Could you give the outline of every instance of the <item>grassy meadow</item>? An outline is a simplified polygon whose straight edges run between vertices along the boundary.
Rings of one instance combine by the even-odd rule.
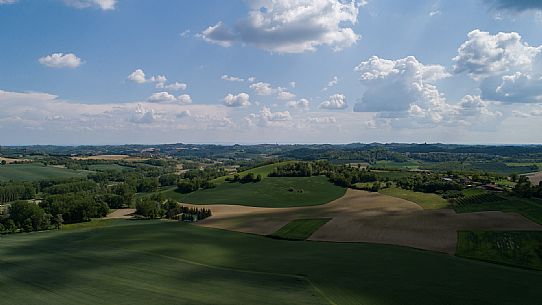
[[[542,272],[514,268],[455,257],[449,255],[395,246],[357,243],[299,242],[272,239],[260,236],[199,227],[181,222],[116,220],[105,226],[5,236],[0,236],[0,304],[12,305],[87,304],[177,304],[249,304],[432,305],[436,304],[463,305],[473,304],[532,305],[539,304],[542,297]]]
[[[447,207],[449,205],[447,201],[440,196],[436,194],[429,193],[417,192],[394,187],[379,190],[379,193],[386,195],[404,199],[415,203],[419,205],[424,209],[438,209]]]
[[[0,181],[28,181],[49,180],[84,177],[88,174],[88,171],[74,170],[50,166],[45,166],[40,163],[31,163],[29,164],[14,164],[0,165]]]
[[[200,190],[186,194],[177,193],[173,188],[163,193],[165,197],[188,203],[197,204],[232,204],[262,207],[287,207],[317,205],[327,203],[344,195],[346,189],[335,185],[329,182],[325,176],[314,176],[312,177],[268,177],[257,183],[244,183],[246,184],[225,182],[211,189]]]

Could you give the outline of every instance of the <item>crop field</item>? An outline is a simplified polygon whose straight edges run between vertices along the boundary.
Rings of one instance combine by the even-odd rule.
[[[89,169],[95,171],[117,170],[121,171],[124,170],[128,170],[132,168],[125,166],[124,166],[117,164],[91,164],[93,165],[88,165]]]
[[[485,211],[497,211],[518,213],[531,220],[540,224],[542,224],[542,200],[538,199],[532,199],[511,197],[489,193],[478,195],[468,196],[458,200],[454,208],[459,213],[465,213]]]
[[[28,181],[49,180],[69,178],[83,177],[87,175],[88,171],[81,171],[55,167],[51,166],[45,166],[39,163],[32,163],[30,164],[9,164],[0,166],[0,181]]]
[[[294,220],[290,222],[269,236],[276,238],[290,240],[305,240],[310,237],[313,233],[330,220],[329,218],[325,218],[321,219],[300,219]]]
[[[542,272],[504,267],[427,251],[385,245],[274,240],[260,236],[204,228],[179,222],[111,220],[107,226],[0,237],[2,244],[0,248],[0,304],[12,305],[87,304],[219,304],[223,305],[253,304],[422,305],[441,304],[444,299],[447,305],[462,305],[469,304],[536,305],[542,298]]]
[[[386,195],[400,198],[411,201],[419,205],[425,209],[438,209],[448,207],[449,203],[439,195],[430,193],[416,192],[394,187],[379,190],[379,193]]]
[[[397,162],[385,160],[378,160],[373,166],[381,168],[385,168],[404,169],[411,169],[418,168],[420,164],[419,162],[415,161],[401,162]]]
[[[4,161],[8,164],[10,164],[16,162],[27,162],[31,160],[26,159],[11,158],[7,157],[0,157],[0,162]]]
[[[247,183],[246,184],[225,182],[216,186],[216,188],[201,190],[186,194],[181,194],[172,189],[163,193],[165,197],[174,199],[183,202],[195,204],[228,204],[243,205],[263,207],[287,207],[317,205],[329,202],[342,196],[346,190],[331,183],[323,176],[314,176],[312,177],[268,177],[257,183]]]
[[[510,231],[506,232],[500,231],[475,231],[463,231],[458,233],[458,249],[456,254],[459,256],[487,261],[528,268],[542,270],[542,231]]]
[[[263,179],[267,178],[267,175],[272,172],[279,166],[285,165],[287,164],[294,163],[297,161],[286,161],[282,162],[279,162],[266,165],[258,167],[243,171],[239,173],[237,173],[241,176],[245,175],[249,173],[252,173],[256,175],[260,175]],[[225,182],[226,178],[235,176],[232,174],[233,175],[223,176],[212,180],[212,182],[217,183],[221,183]]]
[[[377,193],[348,189],[344,196],[327,204],[314,206],[283,208],[271,208],[234,205],[208,205],[202,206],[211,210],[213,216],[198,222],[198,225],[260,235],[271,235],[290,222],[297,219],[331,218],[331,220],[310,236],[309,240],[344,242],[367,242],[399,245],[454,254],[456,250],[457,230],[542,230],[541,226],[519,215],[496,212],[467,213],[459,214],[450,209],[423,210],[420,206],[410,201]]]

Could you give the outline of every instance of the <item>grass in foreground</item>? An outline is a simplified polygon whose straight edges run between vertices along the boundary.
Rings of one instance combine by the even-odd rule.
[[[457,255],[464,257],[522,267],[542,270],[542,231],[460,231],[458,235]]]
[[[379,193],[386,195],[404,199],[416,203],[424,209],[439,209],[444,208],[448,206],[448,202],[437,194],[418,192],[416,192],[395,187],[392,187],[379,190]]]
[[[317,205],[327,203],[344,195],[346,189],[335,185],[329,182],[325,176],[314,176],[312,177],[269,177],[257,183],[228,183],[219,184],[216,188],[196,191],[188,194],[181,194],[172,189],[163,193],[165,197],[183,202],[195,204],[232,204],[263,207],[289,207]]]
[[[313,233],[330,220],[330,218],[326,218],[322,219],[300,219],[294,220],[290,222],[275,232],[270,237],[288,240],[305,240],[310,237]]]
[[[88,171],[72,170],[64,168],[60,168],[51,166],[45,166],[40,163],[33,163],[29,164],[14,164],[0,165],[0,181],[29,181],[48,180],[72,178],[85,177],[88,173]]]
[[[538,305],[542,297],[542,272],[498,266],[437,253],[394,246],[356,243],[291,242],[247,234],[204,228],[179,222],[116,220],[111,226],[79,230],[43,232],[0,237],[0,304],[18,305],[81,304],[182,304],[247,304],[432,305],[444,302],[448,305],[488,304],[513,305]]]

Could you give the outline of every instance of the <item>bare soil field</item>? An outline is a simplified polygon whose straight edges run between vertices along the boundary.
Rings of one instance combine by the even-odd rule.
[[[526,174],[526,175],[533,186],[534,185],[539,185],[539,184],[542,180],[542,171],[540,172],[538,172],[530,174]]]
[[[367,242],[399,245],[453,254],[456,248],[458,230],[542,230],[541,226],[515,213],[489,212],[467,213],[457,214],[452,209],[424,210],[415,203],[402,199],[364,191],[349,189],[344,196],[327,204],[316,206],[289,208],[263,208],[233,205],[207,205],[203,207],[211,209],[213,216],[197,223],[202,226],[263,235],[271,234],[292,220],[303,218],[333,218],[314,233],[308,240],[343,242]]]
[[[137,209],[132,209],[126,208],[128,209],[118,209],[114,211],[106,216],[107,219],[128,219],[132,217],[136,210]]]
[[[73,157],[72,158],[72,159],[77,160],[94,160],[115,161],[122,160],[127,161],[144,161],[148,159],[146,158],[134,157],[127,155],[96,155],[94,156]]]

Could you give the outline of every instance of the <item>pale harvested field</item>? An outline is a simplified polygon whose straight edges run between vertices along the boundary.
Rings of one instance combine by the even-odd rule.
[[[534,185],[539,185],[539,184],[542,180],[542,172],[538,172],[536,173],[528,174],[526,175],[533,186]]]
[[[118,209],[113,212],[107,215],[106,218],[111,219],[127,219],[132,217],[133,213],[135,213],[136,209]]]
[[[4,157],[0,157],[0,162],[5,161],[6,161],[7,164],[10,164],[16,162],[28,162],[31,160],[25,159],[9,158]]]
[[[311,236],[309,240],[344,242],[364,242],[392,244],[454,254],[456,248],[457,230],[542,230],[541,226],[515,213],[485,212],[457,214],[452,209],[424,210],[413,202],[381,194],[349,189],[344,196],[327,204],[316,206],[292,208],[264,208],[230,205],[207,205],[203,207],[211,209],[213,216],[197,223],[198,225],[235,231],[265,235],[271,234],[293,219],[326,217],[332,219]]]
[[[115,161],[122,160],[127,161],[143,161],[148,160],[147,158],[133,157],[132,157],[128,155],[96,155],[94,156],[74,157],[72,157],[72,159],[77,160],[94,160]]]

